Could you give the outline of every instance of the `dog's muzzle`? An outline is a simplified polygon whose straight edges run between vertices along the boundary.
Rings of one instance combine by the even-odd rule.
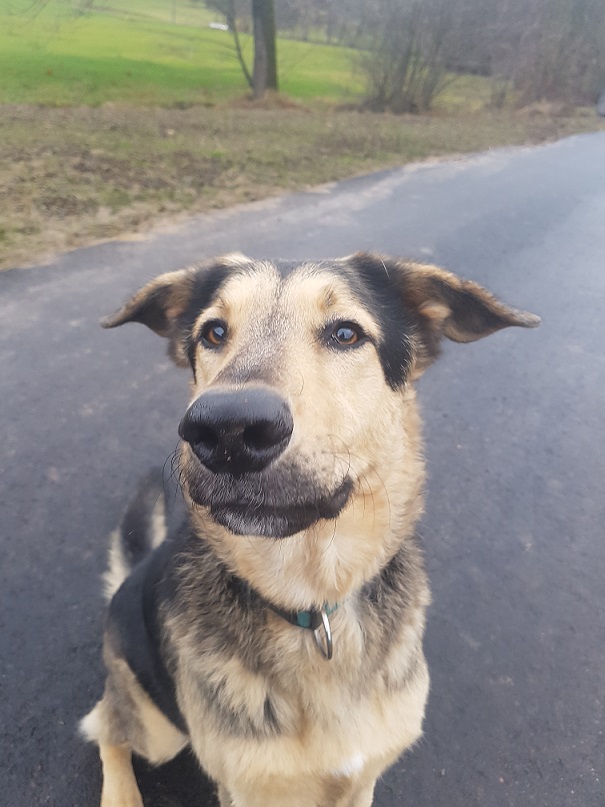
[[[278,394],[263,388],[247,388],[240,390],[210,390],[204,393],[191,404],[180,423],[178,431],[182,439],[189,443],[193,452],[202,464],[214,473],[238,476],[246,473],[262,471],[284,451],[290,440],[294,426],[291,412],[286,402]]]
[[[353,487],[352,481],[348,476],[331,486],[320,485],[308,468],[297,466],[296,462],[271,464],[282,455],[290,442],[294,425],[290,408],[279,395],[262,386],[235,390],[214,389],[203,393],[189,407],[179,426],[179,434],[188,444],[199,465],[187,466],[186,486],[193,503],[208,508],[213,520],[235,534],[283,538],[304,530],[319,520],[336,518],[347,503]]]

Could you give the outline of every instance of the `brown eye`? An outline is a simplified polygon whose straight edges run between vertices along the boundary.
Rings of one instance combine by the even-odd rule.
[[[331,338],[339,347],[346,347],[354,345],[363,339],[365,335],[359,326],[358,326],[353,323],[344,322],[346,323],[338,323],[333,329],[331,333]]]
[[[204,326],[201,333],[201,341],[206,347],[215,348],[222,346],[226,339],[227,333],[226,325],[219,321],[211,321]]]

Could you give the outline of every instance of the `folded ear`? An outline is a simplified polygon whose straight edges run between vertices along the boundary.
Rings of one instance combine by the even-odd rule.
[[[489,335],[506,327],[515,326],[530,328],[540,325],[540,318],[534,314],[512,308],[500,301],[484,288],[474,282],[461,279],[455,275],[434,266],[411,262],[402,262],[398,267],[404,303],[419,316],[425,328],[438,338],[444,336],[456,342],[471,342]]]
[[[208,263],[160,275],[141,289],[121,308],[114,314],[104,319],[101,323],[104,328],[113,328],[128,322],[142,323],[159,335],[169,338],[169,354],[176,364],[184,367],[188,366],[187,341],[192,327],[198,314],[209,304],[222,284],[231,272],[249,262],[243,255],[232,254]]]
[[[470,342],[484,337],[506,327],[515,326],[530,328],[540,325],[540,318],[530,313],[512,308],[501,302],[480,285],[460,278],[435,266],[404,260],[396,260],[375,255],[355,255],[355,264],[367,275],[368,271],[384,285],[388,285],[389,295],[399,298],[407,315],[415,326],[416,359],[415,363],[416,371],[420,373],[433,362],[439,353],[442,338],[446,337],[457,342]],[[390,305],[390,300],[385,300],[384,305]],[[370,285],[376,286],[376,279]]]
[[[420,333],[421,341],[416,369],[421,372],[433,362],[439,354],[441,341],[444,336],[453,341],[465,343],[477,340],[509,326],[533,328],[540,324],[540,318],[532,313],[512,308],[502,302],[481,286],[471,281],[464,280],[435,266],[411,262],[401,264],[399,269],[401,286],[405,307],[416,315]]]
[[[144,324],[156,333],[169,339],[169,355],[178,366],[187,366],[188,362],[184,346],[184,324],[182,320],[191,300],[195,277],[195,270],[187,269],[161,275],[142,288],[118,311],[102,320],[101,325],[105,328],[113,328],[129,322],[136,322]]]
[[[168,336],[176,319],[183,314],[188,305],[192,289],[194,277],[194,270],[186,269],[160,275],[133,295],[128,302],[112,315],[105,318],[100,322],[103,328],[113,328],[129,322],[136,322],[144,324],[160,336]]]

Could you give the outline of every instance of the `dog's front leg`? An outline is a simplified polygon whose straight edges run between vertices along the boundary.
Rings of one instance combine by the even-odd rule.
[[[101,744],[99,748],[103,772],[103,782],[101,800],[101,807],[143,807],[143,801],[137,784],[132,765],[131,749],[125,745],[113,745]]]
[[[356,792],[347,807],[371,807],[373,801],[375,782],[372,782],[370,786],[364,787]]]

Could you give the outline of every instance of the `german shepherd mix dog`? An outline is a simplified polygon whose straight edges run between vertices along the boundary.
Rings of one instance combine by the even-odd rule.
[[[139,321],[167,339],[173,361],[192,370],[192,401],[178,427],[183,444],[179,468],[189,514],[178,535],[166,538],[161,481],[147,480],[131,505],[121,528],[113,535],[106,585],[109,608],[103,647],[108,676],[103,698],[81,724],[84,735],[99,746],[103,767],[102,807],[140,807],[142,802],[131,764],[132,751],[159,765],[190,745],[206,773],[217,783],[221,807],[370,807],[377,777],[420,737],[429,681],[422,645],[429,589],[414,531],[423,507],[424,466],[414,382],[437,356],[441,338],[470,342],[508,326],[535,327],[540,319],[502,304],[481,287],[432,266],[366,254],[336,260],[301,263],[255,261],[238,254],[156,278],[103,324],[108,328]]]

